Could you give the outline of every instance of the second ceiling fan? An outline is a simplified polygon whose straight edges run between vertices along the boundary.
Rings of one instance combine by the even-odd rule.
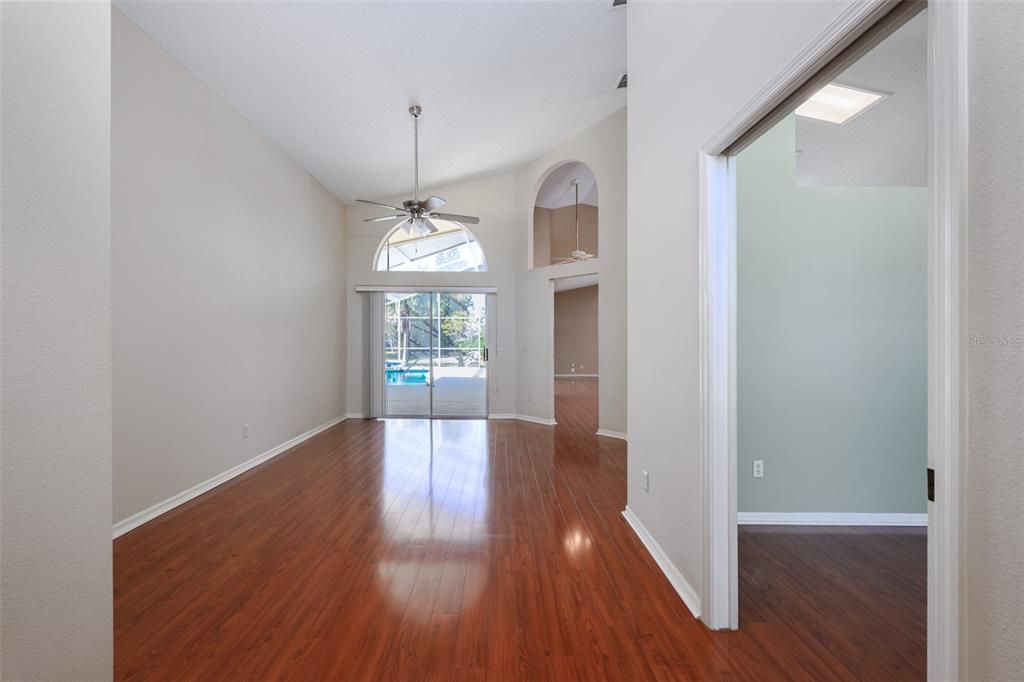
[[[575,191],[575,249],[570,253],[568,257],[560,260],[555,264],[561,264],[584,261],[595,258],[596,256],[585,251],[580,248],[580,244],[579,193],[580,183],[579,179],[573,179],[570,184],[574,187]]]
[[[438,232],[439,228],[431,220],[442,220],[462,223],[475,224],[479,223],[479,218],[472,216],[437,212],[437,210],[447,203],[442,197],[431,196],[422,201],[418,199],[419,183],[418,159],[419,155],[418,140],[418,121],[422,114],[422,107],[414,105],[408,109],[414,121],[414,195],[412,199],[403,201],[401,207],[357,198],[358,202],[381,206],[396,212],[395,214],[367,219],[363,222],[381,222],[395,220],[402,220],[398,225],[409,234],[425,236]]]

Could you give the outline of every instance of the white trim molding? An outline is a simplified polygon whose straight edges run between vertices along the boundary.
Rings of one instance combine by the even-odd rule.
[[[629,506],[627,505],[622,515],[694,617],[701,619],[701,602],[697,592],[693,589],[644,525]]]
[[[526,415],[511,413],[491,413],[487,418],[491,420],[516,420],[548,426],[554,426],[558,423],[553,419],[548,419]]]
[[[719,155],[750,130],[809,79],[821,70],[860,36],[897,5],[900,0],[864,0],[850,5],[790,63],[739,109],[705,144],[702,149],[709,155]]]
[[[604,429],[598,429],[595,433],[595,435],[605,437],[620,439],[626,441],[628,441],[627,433]]]
[[[966,321],[967,189],[969,120],[968,65],[968,3],[963,1],[929,2],[928,19],[929,166],[928,289],[928,461],[935,474],[935,501],[929,503],[927,610],[927,676],[929,680],[966,679],[965,641],[961,637],[961,511],[968,423],[967,411],[965,346],[962,342]]]
[[[517,414],[515,418],[521,421],[537,424],[548,426],[554,426],[558,423],[552,418],[543,418],[520,414]]]
[[[495,294],[499,293],[496,286],[450,286],[438,285],[434,286],[418,285],[375,285],[368,284],[364,285],[356,285],[354,289],[356,293],[378,292],[397,293],[462,293]]]
[[[223,472],[214,476],[152,506],[113,524],[113,535],[114,539],[201,495],[311,438],[329,428],[346,420],[348,416],[340,416],[312,429]]]
[[[735,511],[737,507],[735,400],[736,365],[736,322],[735,318],[736,282],[735,159],[726,156],[701,153],[699,160],[700,195],[699,268],[700,438],[702,489],[705,624],[711,629],[736,629],[738,625],[738,568]]]
[[[780,512],[738,512],[738,525],[786,525],[809,526],[903,526],[924,527],[928,525],[928,513],[843,513],[821,512],[804,513]]]
[[[928,510],[928,680],[951,680],[965,677],[964,640],[961,636],[962,527],[961,518],[967,430],[966,371],[963,338],[965,320],[967,171],[968,167],[968,5],[962,0],[929,3],[928,21],[929,163],[928,287],[928,461],[935,474],[935,498]],[[734,263],[729,263],[727,244],[733,228],[729,211],[735,204],[734,179],[725,154],[795,93],[894,10],[904,18],[921,8],[892,0],[868,0],[852,4],[710,138],[701,153],[700,293],[702,502],[704,537],[704,608],[710,628],[720,624],[726,607],[735,624],[737,600],[735,473],[735,409],[734,376],[722,368],[735,340],[721,326],[731,320],[718,309],[731,293],[715,289],[733,285]],[[723,531],[723,503],[731,514]],[[728,405],[728,419],[720,416],[723,405]],[[728,469],[729,487],[721,481]],[[721,566],[728,562],[728,581]]]
[[[365,419],[364,414],[360,412],[361,413],[348,413],[343,416],[343,420],[354,419]]]

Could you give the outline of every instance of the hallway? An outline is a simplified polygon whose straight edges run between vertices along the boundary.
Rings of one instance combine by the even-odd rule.
[[[911,650],[916,643],[886,634],[889,623],[862,623],[863,611],[792,611],[789,622],[764,624],[752,602],[745,607],[752,624],[738,633],[711,633],[690,614],[620,514],[625,505],[626,450],[624,441],[595,437],[597,381],[561,382],[557,428],[512,421],[348,421],[115,541],[115,670],[117,679],[472,680],[552,679],[623,680],[788,679],[919,678],[917,670],[888,667],[903,659],[880,648]],[[889,545],[884,533],[869,536],[880,562]],[[827,578],[819,575],[814,594],[828,595]],[[744,577],[743,594],[752,596],[753,574]],[[802,576],[792,575],[794,584],[812,585]],[[827,642],[810,632],[837,637]],[[871,584],[851,587],[871,593]]]

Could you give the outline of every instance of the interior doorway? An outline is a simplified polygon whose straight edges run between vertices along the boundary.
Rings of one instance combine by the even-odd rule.
[[[923,12],[903,24],[736,155],[736,426],[739,628],[770,626],[782,629],[813,624],[817,613],[831,613],[829,628],[807,627],[807,638],[832,652],[836,665],[862,679],[920,680],[926,674],[927,470],[927,12]],[[846,643],[854,641],[872,654],[866,657]]]
[[[479,293],[431,292],[389,292],[385,294],[384,330],[385,414],[389,417],[463,417],[486,418],[488,394],[488,295]]]
[[[704,497],[704,574],[700,617],[713,629],[740,627],[737,548],[737,262],[737,154],[786,117],[858,59],[925,8],[922,2],[850,7],[836,27],[817,35],[798,60],[794,60],[703,145],[701,159],[701,221],[699,251],[701,294],[700,352],[701,358],[701,442]],[[927,121],[921,123],[927,132],[927,226],[926,230],[927,312],[927,472],[919,472],[921,490],[927,489],[927,674],[930,679],[952,679],[959,674],[959,569],[962,435],[966,417],[962,406],[961,329],[963,287],[962,252],[966,227],[964,215],[967,119],[965,9],[961,3],[934,3],[927,7]]]
[[[599,278],[596,274],[553,279],[553,330],[554,404],[555,421],[562,424],[571,422],[574,427],[593,433],[598,430],[599,398],[599,370],[598,318]]]

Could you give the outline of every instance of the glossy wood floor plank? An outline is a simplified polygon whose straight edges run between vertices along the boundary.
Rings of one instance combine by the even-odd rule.
[[[395,420],[346,422],[115,541],[115,674],[120,680],[627,680],[924,679],[925,546],[920,529],[828,529],[748,527],[741,529],[741,631],[713,634],[694,620],[624,520],[626,453],[624,441],[597,436],[597,381],[558,380],[555,428],[517,422]]]

